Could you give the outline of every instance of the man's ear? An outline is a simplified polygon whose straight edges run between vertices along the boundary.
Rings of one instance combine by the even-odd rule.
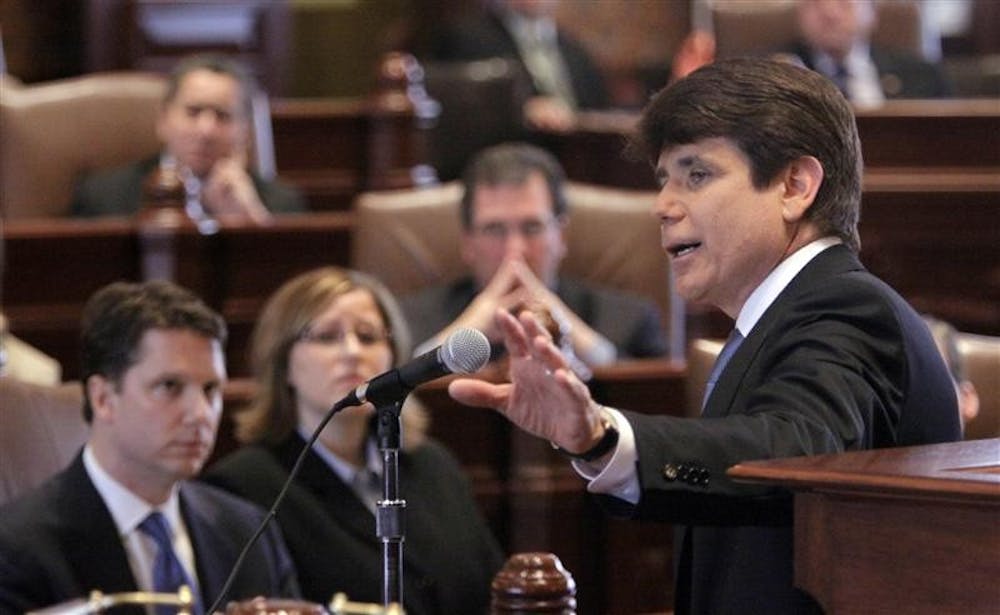
[[[95,419],[106,420],[113,416],[115,407],[116,397],[116,384],[102,375],[95,374],[88,377],[86,381],[86,386],[87,394]]]
[[[824,177],[824,170],[819,160],[812,156],[802,156],[792,161],[785,169],[783,182],[784,186],[782,197],[782,217],[786,223],[793,224],[800,222],[815,199]]]

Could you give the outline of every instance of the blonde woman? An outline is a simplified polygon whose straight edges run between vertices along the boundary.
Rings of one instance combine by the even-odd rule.
[[[379,282],[361,273],[328,266],[288,280],[268,301],[257,323],[252,340],[252,362],[259,389],[250,407],[237,416],[239,439],[247,445],[218,463],[206,475],[205,479],[269,508],[306,442],[334,402],[364,382],[410,357],[409,335],[394,299]],[[333,417],[308,455],[277,516],[298,570],[304,598],[326,604],[336,591],[346,592],[352,600],[380,602],[382,580],[380,543],[376,536],[374,510],[379,491],[381,466],[371,405],[344,409]],[[486,612],[491,578],[502,564],[502,554],[477,508],[461,468],[449,452],[425,436],[425,418],[416,407],[406,407],[402,414],[403,441],[400,456],[400,488],[407,502],[403,568],[403,602],[408,615],[425,615]]]

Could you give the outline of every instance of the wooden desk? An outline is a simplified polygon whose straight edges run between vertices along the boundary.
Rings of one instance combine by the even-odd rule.
[[[579,615],[622,615],[667,611],[673,603],[671,566],[672,534],[671,525],[610,519],[585,491],[585,483],[571,468],[568,460],[544,441],[515,429],[496,411],[460,406],[447,395],[447,378],[420,387],[415,393],[430,414],[430,435],[446,445],[457,457],[469,477],[476,500],[506,552],[545,551],[556,553],[578,582]],[[685,374],[684,366],[664,361],[631,361],[597,370],[591,386],[598,400],[609,405],[658,413],[683,414]],[[226,389],[226,407],[213,459],[237,447],[232,433],[234,412],[252,397],[254,384],[243,379],[230,382]]]
[[[743,463],[729,469],[732,478],[787,486],[795,492],[795,583],[817,598],[827,613],[996,613],[1000,606],[1000,530],[1000,439],[996,439]]]
[[[98,288],[117,280],[135,281],[167,277],[191,289],[223,314],[230,328],[230,339],[227,352],[231,376],[247,375],[246,353],[249,334],[262,303],[278,286],[295,274],[323,265],[348,265],[353,214],[341,212],[280,216],[268,227],[224,227],[213,235],[202,235],[193,228],[169,229],[155,238],[143,232],[134,220],[120,219],[72,220],[66,219],[18,220],[6,222],[3,227],[6,269],[3,281],[3,308],[13,332],[61,362],[65,379],[78,378],[79,322],[84,303]]]

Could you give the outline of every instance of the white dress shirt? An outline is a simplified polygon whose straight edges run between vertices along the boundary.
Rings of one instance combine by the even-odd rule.
[[[862,42],[856,42],[844,60],[843,65],[847,72],[847,97],[856,107],[865,108],[877,107],[883,104],[885,99],[878,70],[871,57],[870,46]],[[821,52],[814,52],[812,57],[813,63],[817,71],[832,78],[836,72],[836,61],[828,54]]]
[[[194,553],[190,538],[179,509],[179,499],[176,485],[165,504],[155,508],[117,481],[101,467],[88,443],[83,451],[83,460],[86,471],[112,516],[126,552],[130,566],[139,590],[154,592],[152,570],[158,547],[153,539],[140,530],[138,526],[154,510],[159,510],[170,524],[174,551],[191,581],[196,587],[191,588],[194,595],[199,595]]]

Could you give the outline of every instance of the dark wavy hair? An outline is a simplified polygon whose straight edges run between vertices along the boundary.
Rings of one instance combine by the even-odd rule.
[[[91,296],[83,310],[81,333],[81,376],[84,392],[84,417],[89,423],[94,415],[87,392],[86,382],[90,376],[100,375],[117,384],[128,369],[136,363],[139,344],[147,331],[153,329],[183,330],[192,331],[220,342],[224,347],[228,333],[223,318],[188,290],[167,281],[152,281],[143,283],[116,282],[104,287]]]
[[[567,212],[567,202],[564,194],[565,172],[555,157],[544,149],[526,143],[512,142],[489,147],[477,153],[464,170],[462,178],[464,191],[461,203],[461,221],[465,229],[471,228],[472,222],[475,191],[477,187],[519,186],[525,183],[530,175],[535,172],[541,173],[547,183],[552,203],[553,213],[558,219]]]
[[[856,252],[861,248],[858,230],[863,164],[860,141],[852,108],[836,87],[825,77],[804,68],[773,60],[742,58],[720,61],[701,68],[657,93],[643,111],[637,131],[629,145],[628,152],[654,163],[665,148],[711,138],[724,138],[733,142],[749,159],[753,185],[760,190],[768,185],[788,163],[802,156],[812,156],[818,159],[825,173],[817,197],[805,216],[825,235],[835,235]]]

